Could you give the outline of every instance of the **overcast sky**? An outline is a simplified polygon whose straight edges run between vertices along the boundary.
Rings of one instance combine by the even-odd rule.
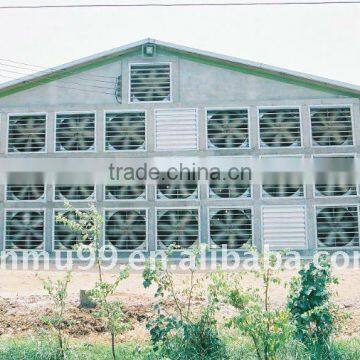
[[[0,10],[0,58],[46,66],[53,66],[149,37],[201,49],[225,54],[360,85],[360,4],[352,5],[310,6],[228,7],[174,8],[137,8],[26,10]],[[0,5],[75,3],[122,3],[146,2],[146,0],[87,0],[35,1],[1,0]],[[8,63],[0,59],[0,83],[22,75],[13,72],[30,72],[3,65]],[[206,0],[186,0],[182,2],[205,2]]]

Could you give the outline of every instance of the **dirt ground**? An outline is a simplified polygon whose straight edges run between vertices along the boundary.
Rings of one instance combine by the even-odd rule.
[[[43,289],[39,277],[44,279],[48,277],[55,279],[63,274],[58,271],[40,271],[0,270],[0,335],[24,335],[46,330],[46,326],[43,322],[43,317],[51,313],[51,304]],[[123,301],[127,315],[132,327],[122,336],[122,340],[141,342],[148,340],[148,336],[145,326],[147,319],[151,318],[154,301],[152,294],[153,290],[143,288],[141,274],[132,273],[129,278],[122,282],[116,297]],[[102,324],[91,316],[91,310],[79,309],[79,289],[90,289],[96,281],[96,273],[90,272],[74,271],[69,291],[69,314],[68,332],[72,337],[84,339],[86,341],[100,340],[104,335]],[[360,269],[344,269],[333,272],[340,279],[340,284],[333,289],[336,293],[335,300],[352,315],[347,321],[341,335],[347,337],[360,336]],[[282,285],[272,289],[271,295],[273,304],[277,305],[282,304],[286,301],[286,291]],[[176,280],[180,284],[188,279],[186,274],[176,274]],[[253,286],[255,280],[249,276],[244,278],[244,286]],[[285,283],[296,273],[286,272],[281,275]],[[114,275],[106,273],[105,278],[110,279]],[[202,278],[205,274],[199,274]]]

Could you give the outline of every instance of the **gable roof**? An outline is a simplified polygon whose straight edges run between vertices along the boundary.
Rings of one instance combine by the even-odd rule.
[[[327,92],[334,93],[339,95],[360,98],[360,86],[350,84],[308,74],[289,70],[247,60],[191,48],[148,38],[143,40],[109,50],[58,66],[7,82],[0,85],[0,97],[2,97],[62,78],[116,61],[123,56],[139,51],[144,44],[150,43],[154,44],[165,53],[174,54],[194,61],[217,66],[241,72],[273,79],[279,81]]]

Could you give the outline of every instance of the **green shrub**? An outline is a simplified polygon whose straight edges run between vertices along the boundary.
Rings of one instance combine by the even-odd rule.
[[[241,334],[250,338],[256,351],[256,355],[259,360],[269,360],[278,359],[278,355],[283,349],[292,336],[293,328],[290,319],[289,311],[285,308],[271,308],[270,301],[271,286],[281,284],[275,266],[276,260],[276,256],[271,253],[261,254],[251,247],[250,251],[255,254],[258,261],[258,265],[257,269],[251,271],[261,282],[262,286],[246,288],[242,287],[242,274],[238,272],[236,273],[217,273],[212,276],[213,280],[212,291],[214,292],[228,304],[232,306],[236,311],[236,315],[232,317],[228,324],[237,328]]]
[[[164,266],[158,262],[152,266],[148,262],[143,273],[144,282],[143,283],[146,288],[153,284],[156,288],[155,296],[158,300],[154,308],[154,316],[147,324],[155,352],[159,350],[165,358],[174,359],[223,359],[227,358],[224,344],[219,335],[215,318],[217,304],[212,297],[203,298],[204,290],[202,286],[202,280],[197,273],[199,265],[199,249],[193,248],[193,266],[189,269],[189,283],[184,283],[181,289],[175,284],[173,273],[168,270],[168,266]],[[176,247],[169,247],[166,253],[168,262]],[[194,306],[194,297],[203,301],[200,305]],[[168,303],[173,305],[170,310]]]
[[[101,319],[106,329],[111,337],[111,348],[113,360],[117,359],[115,348],[115,342],[116,336],[127,329],[128,325],[125,319],[125,315],[123,311],[123,304],[119,301],[112,301],[109,299],[116,291],[121,281],[128,277],[129,273],[127,268],[122,270],[113,283],[102,281],[97,282],[94,288],[90,292],[90,296],[96,305],[96,309],[93,313],[94,317]]]
[[[291,282],[291,289],[288,301],[288,307],[291,313],[292,318],[296,328],[295,337],[303,343],[309,351],[313,359],[330,359],[330,343],[331,337],[337,329],[342,317],[337,306],[331,302],[331,297],[330,284],[337,284],[337,279],[332,276],[330,263],[325,259],[320,259],[318,267],[313,261],[299,271],[299,277],[295,279]]]
[[[46,280],[42,280],[43,287],[48,294],[51,300],[52,304],[52,309],[53,313],[51,316],[43,317],[44,324],[50,325],[56,335],[58,342],[59,350],[59,354],[61,359],[65,359],[67,350],[66,338],[64,332],[67,323],[66,314],[66,302],[68,295],[68,286],[71,280],[71,273],[72,272],[68,271],[63,279],[58,279],[55,283],[49,278]]]

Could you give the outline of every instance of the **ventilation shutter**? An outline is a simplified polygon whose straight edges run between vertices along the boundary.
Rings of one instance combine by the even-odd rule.
[[[157,215],[157,245],[158,249],[164,249],[171,245],[175,245],[180,249],[185,249],[189,248],[197,243],[199,238],[198,210],[194,209],[168,209],[166,210],[158,210]]]
[[[178,200],[183,199],[187,199],[189,200],[198,198],[198,186],[195,175],[194,173],[190,173],[187,177],[185,173],[183,177],[180,173],[179,177],[183,180],[167,180],[167,176],[164,172],[160,178],[165,180],[157,185],[157,198],[165,200],[168,199],[176,199]]]
[[[76,114],[58,114],[56,118],[56,151],[91,151],[95,149],[95,114],[81,113]]]
[[[22,153],[27,152],[45,152],[46,134],[46,115],[21,115],[17,116],[9,116],[8,143],[8,152],[18,152]]]
[[[17,185],[13,185],[9,184],[6,190],[6,197],[7,201],[29,201],[44,200],[45,196],[45,189],[44,185],[36,184]]]
[[[300,116],[298,109],[259,109],[259,119],[260,133],[261,147],[296,147],[301,146]]]
[[[56,216],[61,214],[70,221],[74,221],[78,222],[79,218],[76,213],[72,211],[56,210],[54,214],[54,250],[59,250],[72,251],[76,250],[76,246],[81,244],[85,245],[89,245],[91,241],[83,241],[81,233],[76,232],[71,230],[63,224],[56,221]]]
[[[119,112],[115,113],[106,113],[106,125],[105,146],[106,150],[116,151],[117,150],[137,150],[145,148],[145,112]]]
[[[351,111],[350,107],[322,107],[316,108],[314,107],[310,109],[312,132],[313,145],[322,146],[330,146],[353,145]]]
[[[64,201],[62,200],[77,201],[90,201],[95,199],[95,189],[94,185],[67,185],[63,186],[56,186],[55,189],[55,200],[59,200]]]
[[[109,185],[105,186],[105,200],[146,200],[146,184],[137,184],[135,185]]]
[[[44,211],[40,210],[23,210],[19,211],[16,210],[12,211],[6,211],[6,218],[5,243],[5,248],[10,250],[40,250],[44,249]]]
[[[317,207],[316,215],[317,229],[317,238],[319,247],[350,247],[359,246],[359,229],[358,208],[355,206],[324,206],[322,207]]]
[[[197,149],[197,113],[196,109],[163,109],[155,111],[156,133],[156,146],[158,150],[180,150]]]
[[[241,110],[212,110],[207,112],[207,125],[208,147],[211,148],[222,148],[226,149],[237,148],[245,148],[249,146],[248,121],[248,112],[245,108]]]
[[[130,69],[130,102],[166,102],[171,101],[171,87],[170,64],[131,64]]]
[[[228,209],[210,209],[209,212],[210,234],[211,243],[212,247],[220,248],[225,245],[226,245],[228,249],[240,249],[246,244],[251,245],[252,239],[252,218],[250,209],[244,209],[230,208]]]
[[[320,197],[333,196],[353,196],[357,194],[356,180],[354,175],[356,166],[354,156],[342,156],[326,157],[316,156],[314,159],[314,168],[322,170],[315,173],[315,194]]]
[[[147,231],[146,210],[137,210],[133,209],[131,210],[109,210],[105,212],[105,240],[107,244],[110,244],[119,250],[125,250],[129,251],[136,250],[146,250]]]
[[[223,180],[215,180],[209,179],[209,197],[213,199],[219,199],[242,198],[251,198],[251,188],[249,180],[229,180],[231,179]],[[220,179],[225,179],[227,175],[222,174]]]
[[[272,249],[302,249],[306,248],[305,206],[264,206],[262,211],[263,229],[263,239],[264,245],[268,245]]]

